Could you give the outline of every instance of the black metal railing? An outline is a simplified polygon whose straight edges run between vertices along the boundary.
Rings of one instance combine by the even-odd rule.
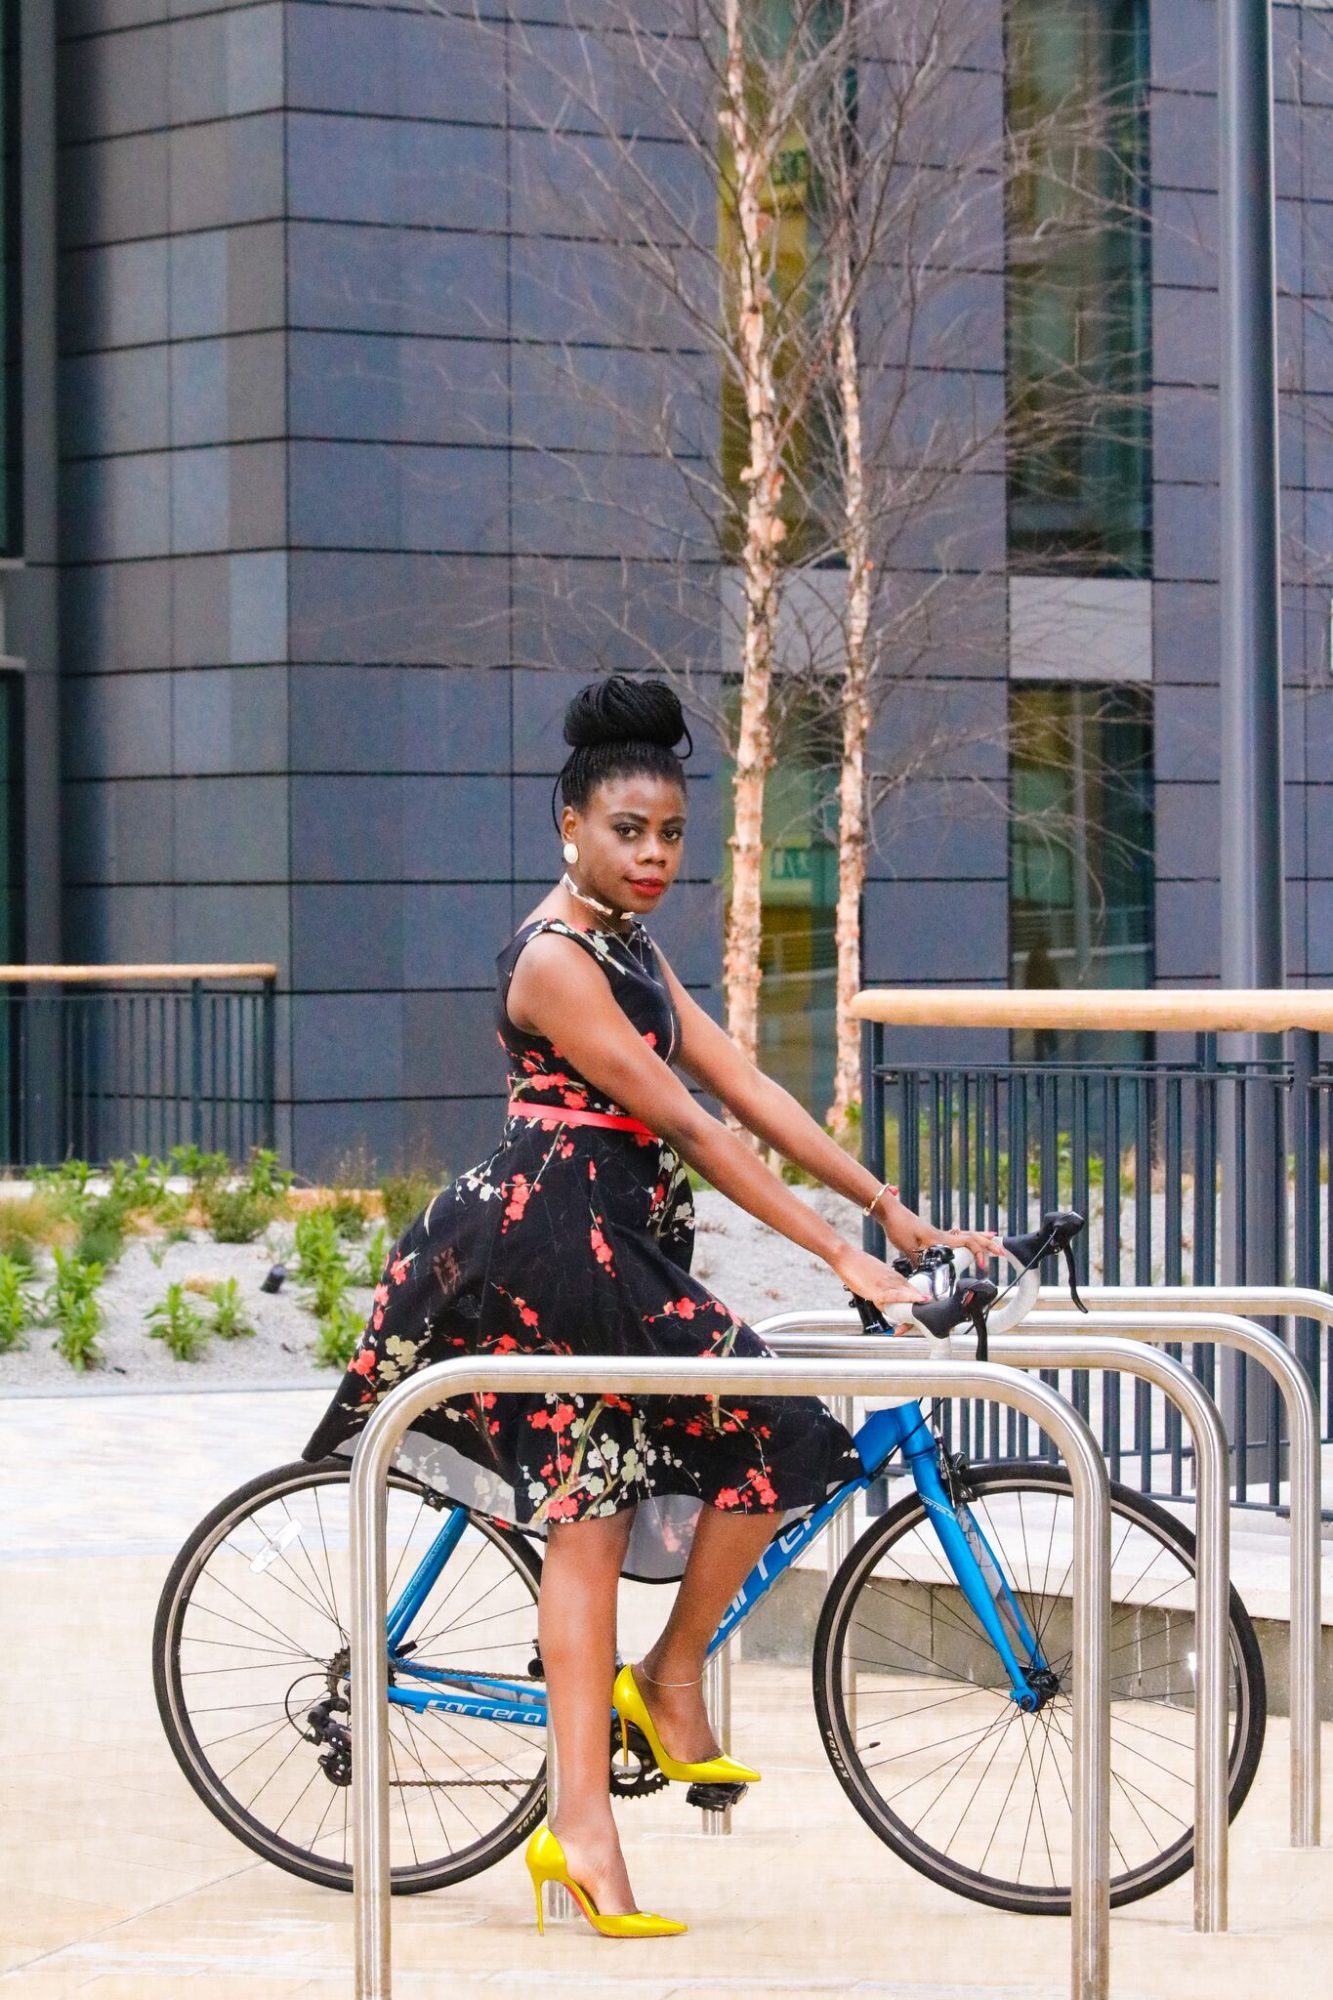
[[[905,1201],[941,1225],[1024,1233],[1044,1210],[1073,1206],[1089,1219],[1075,1250],[1082,1279],[1103,1284],[1287,1283],[1328,1289],[1333,1227],[1333,1072],[1320,1064],[1315,1033],[1289,1030],[1281,1056],[1232,1062],[1220,1056],[1216,1034],[1197,1035],[1191,1060],[1016,1061],[967,1067],[886,1061],[884,1025],[865,1023],[865,1159],[877,1178],[897,1181]],[[1177,1413],[1141,1382],[1125,1397],[1118,1377],[1077,1373],[1062,1386],[1099,1432],[1113,1476],[1168,1497],[1189,1492],[1192,1465]],[[1234,1448],[1237,1501],[1280,1506],[1286,1460],[1277,1387],[1239,1356],[1202,1345],[1187,1351],[1195,1373],[1222,1402]],[[976,1462],[1026,1455],[1042,1449],[1023,1419],[996,1406],[956,1406],[944,1413],[948,1436]],[[1297,1320],[1292,1341],[1320,1400],[1325,1440],[1333,1436],[1333,1383],[1328,1334],[1316,1321]],[[868,1247],[882,1248],[881,1234],[867,1229]]]
[[[192,1144],[242,1161],[255,1146],[272,1146],[274,1138],[274,1000],[276,971],[272,966],[0,967],[0,1127],[8,1166],[19,1169],[78,1157],[95,1165],[139,1153],[165,1156],[174,1145]]]

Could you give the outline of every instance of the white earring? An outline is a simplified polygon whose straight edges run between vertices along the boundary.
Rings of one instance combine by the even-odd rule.
[[[579,858],[579,850],[572,840],[565,840],[562,849],[562,856],[567,865],[574,866]]]

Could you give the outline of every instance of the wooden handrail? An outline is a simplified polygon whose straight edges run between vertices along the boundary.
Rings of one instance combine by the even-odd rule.
[[[922,988],[867,989],[856,996],[852,1010],[861,1018],[895,1026],[1169,1032],[1281,1032],[1295,1027],[1333,1033],[1333,992],[1292,989],[1226,990],[1026,989]]]
[[[269,980],[277,977],[277,965],[264,963],[177,963],[171,964],[45,965],[0,965],[0,984],[77,984],[158,981],[186,982],[195,980],[244,979]]]

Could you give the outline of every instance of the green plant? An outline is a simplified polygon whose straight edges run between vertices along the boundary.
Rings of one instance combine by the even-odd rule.
[[[361,1267],[353,1273],[352,1283],[373,1288],[380,1283],[385,1261],[392,1239],[387,1228],[381,1224],[376,1228],[369,1241],[363,1248]]]
[[[158,1214],[165,1203],[175,1199],[167,1185],[168,1166],[148,1154],[110,1161],[108,1169],[109,1194],[123,1202],[127,1214],[135,1213]]]
[[[273,1201],[257,1194],[247,1186],[229,1188],[214,1184],[207,1187],[202,1197],[202,1205],[209,1228],[216,1241],[223,1243],[245,1243],[255,1240],[272,1218]]]
[[[386,1222],[394,1240],[401,1236],[408,1226],[421,1212],[444,1182],[444,1176],[433,1173],[422,1165],[401,1173],[380,1178],[379,1186]]]
[[[168,1156],[171,1169],[178,1176],[188,1180],[197,1199],[207,1187],[225,1178],[230,1171],[230,1161],[224,1152],[205,1152],[194,1143],[172,1147]]]
[[[57,1248],[54,1252],[54,1275],[42,1298],[42,1318],[59,1329],[54,1348],[70,1365],[79,1372],[100,1364],[104,1357],[97,1342],[104,1318],[96,1294],[104,1273],[101,1264],[82,1260]]]
[[[71,1159],[54,1168],[34,1167],[29,1176],[34,1187],[47,1190],[58,1199],[64,1200],[71,1196],[81,1196],[86,1192],[93,1173],[91,1165],[84,1160]]]
[[[284,1196],[291,1187],[295,1177],[294,1172],[280,1167],[278,1153],[257,1147],[251,1153],[244,1185],[253,1196],[273,1202]]]
[[[349,1240],[358,1238],[362,1235],[370,1219],[370,1213],[365,1197],[351,1190],[337,1190],[327,1207],[339,1236]]]
[[[24,1288],[29,1268],[18,1258],[0,1254],[0,1353],[27,1346],[23,1330],[34,1318],[35,1308],[31,1296]]]
[[[365,1324],[359,1312],[345,1300],[340,1300],[320,1316],[313,1352],[317,1364],[324,1367],[345,1369],[357,1346]]]
[[[54,1344],[56,1352],[78,1373],[101,1366],[105,1358],[98,1341],[102,1326],[102,1315],[96,1299],[87,1299],[70,1305],[59,1322],[59,1331]]]
[[[257,1331],[255,1325],[245,1312],[241,1302],[237,1280],[233,1276],[213,1286],[208,1294],[215,1309],[210,1330],[220,1338],[226,1340],[253,1337]]]
[[[125,1197],[113,1191],[101,1197],[83,1200],[76,1215],[79,1233],[74,1248],[74,1254],[83,1264],[99,1263],[106,1269],[118,1262],[124,1250],[124,1232],[128,1214]]]
[[[344,1301],[351,1275],[331,1211],[326,1208],[309,1211],[298,1219],[295,1228],[295,1246],[298,1272],[307,1288],[301,1299],[322,1320]]]
[[[150,1337],[162,1340],[173,1357],[179,1361],[193,1362],[199,1359],[206,1343],[208,1330],[202,1315],[191,1303],[181,1282],[173,1282],[168,1286],[164,1299],[149,1311],[146,1317],[150,1323]]]

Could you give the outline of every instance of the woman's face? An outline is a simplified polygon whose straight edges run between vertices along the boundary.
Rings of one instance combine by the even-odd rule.
[[[608,780],[595,789],[582,812],[566,806],[561,817],[562,839],[574,841],[580,856],[571,873],[580,888],[619,909],[641,915],[656,908],[680,868],[686,822],[686,799],[680,786],[671,779],[641,772]]]

